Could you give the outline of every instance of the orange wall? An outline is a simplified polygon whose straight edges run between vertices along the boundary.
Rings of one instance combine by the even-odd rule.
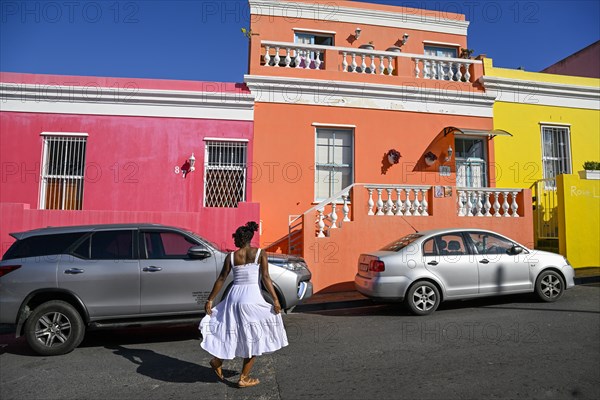
[[[316,128],[311,123],[324,123],[357,125],[354,129],[354,182],[363,183],[455,185],[455,175],[441,178],[437,172],[415,172],[414,168],[422,155],[442,129],[447,126],[466,127],[476,129],[492,129],[492,118],[486,118],[366,109],[269,103],[256,103],[254,131],[254,160],[252,176],[253,188],[253,202],[260,203],[262,223],[261,245],[268,245],[288,234],[288,215],[301,215],[314,204],[314,174]],[[393,148],[402,154],[399,164],[390,167],[384,172],[386,153]]]

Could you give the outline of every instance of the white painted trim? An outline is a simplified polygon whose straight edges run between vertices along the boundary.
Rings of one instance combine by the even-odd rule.
[[[491,76],[482,76],[479,80],[487,92],[496,97],[496,101],[501,102],[514,103],[526,105],[531,105],[554,106],[558,107],[600,110],[600,87],[553,83]]]
[[[49,113],[164,117],[203,119],[234,120],[253,121],[254,105],[253,94],[247,93],[183,91],[150,89],[137,89],[117,94],[114,88],[28,84],[0,82],[0,105],[2,111]]]
[[[79,137],[89,137],[88,133],[70,132],[41,132],[40,135],[43,136],[60,136]]]
[[[292,28],[294,32],[305,33],[314,33],[318,34],[335,35],[336,33],[335,31],[321,30],[306,28],[299,28],[293,27],[295,28]]]
[[[207,141],[221,141],[240,142],[249,142],[249,140],[248,139],[238,138],[228,138],[210,137],[206,137],[202,140]]]
[[[570,123],[566,123],[550,122],[541,121],[537,123],[540,125],[547,125],[556,126],[571,127],[571,125]]]
[[[453,47],[462,47],[460,44],[456,43],[439,42],[435,41],[423,40],[423,43],[426,45],[446,46]]]
[[[356,128],[356,125],[348,124],[340,124],[326,123],[322,123],[314,122],[310,125],[317,127],[329,127],[348,128]]]
[[[254,95],[257,103],[271,103],[294,104],[371,109],[417,112],[441,114],[489,117],[493,116],[494,96],[473,90],[469,91],[459,91],[450,86],[446,90],[443,85],[460,84],[456,82],[440,81],[440,89],[419,87],[412,81],[404,85],[399,80],[397,85],[387,85],[362,82],[332,81],[298,78],[246,75],[244,80]]]
[[[415,14],[352,7],[350,2],[344,2],[349,6],[340,6],[334,2],[326,4],[318,3],[289,2],[274,0],[249,0],[251,15],[270,17],[283,17],[289,20],[307,19],[315,21],[352,23],[359,26],[366,25],[382,26],[405,29],[436,32],[466,36],[469,21],[450,19],[428,15],[426,10],[415,9]]]

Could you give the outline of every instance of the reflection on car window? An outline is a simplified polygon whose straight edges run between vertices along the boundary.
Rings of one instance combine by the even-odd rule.
[[[428,240],[424,245],[423,252],[424,256],[453,255],[466,255],[467,252],[462,235],[459,233],[455,233],[449,234],[440,235]]]
[[[194,242],[185,236],[175,232],[144,232],[144,241],[146,248],[147,259],[175,259],[188,258],[187,254],[190,247],[198,245]]]
[[[14,243],[5,254],[3,258],[4,260],[30,257],[36,257],[50,255],[56,255],[64,253],[67,249],[85,234],[85,232],[79,232],[75,233],[70,233],[34,236],[20,240]]]
[[[404,248],[422,236],[421,234],[415,234],[410,234],[403,237],[389,244],[382,248],[381,249],[381,250],[386,251],[392,251],[396,252]]]
[[[91,259],[111,259],[118,260],[133,259],[133,230],[120,230],[118,231],[100,231],[93,234],[91,238]]]
[[[478,254],[506,254],[513,247],[514,243],[507,239],[500,237],[496,235],[485,232],[470,232],[469,236]]]

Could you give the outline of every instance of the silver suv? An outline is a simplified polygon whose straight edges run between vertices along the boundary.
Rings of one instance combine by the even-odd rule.
[[[57,355],[69,352],[80,344],[87,328],[185,323],[199,322],[203,307],[227,254],[219,250],[217,246],[191,232],[178,228],[153,224],[117,224],[46,228],[11,234],[16,240],[0,260],[0,323],[16,324],[16,337],[24,334],[30,347],[40,355]],[[282,308],[288,310],[312,295],[311,274],[302,258],[278,254],[269,254],[269,271]],[[223,298],[231,286],[232,278],[231,274],[215,302]],[[269,295],[264,291],[265,298],[269,301]]]

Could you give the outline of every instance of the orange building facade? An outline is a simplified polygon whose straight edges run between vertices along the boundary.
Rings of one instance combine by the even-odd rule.
[[[352,288],[359,253],[375,250],[412,230],[449,227],[474,227],[491,229],[507,235],[530,247],[533,241],[530,191],[521,189],[495,189],[494,137],[511,133],[492,130],[494,97],[486,93],[477,81],[483,72],[483,63],[466,52],[468,23],[463,15],[347,1],[293,1],[251,0],[249,71],[244,80],[255,97],[254,124],[254,161],[252,169],[253,201],[260,204],[262,246],[274,251],[300,254],[306,259],[312,272],[316,292]]]

